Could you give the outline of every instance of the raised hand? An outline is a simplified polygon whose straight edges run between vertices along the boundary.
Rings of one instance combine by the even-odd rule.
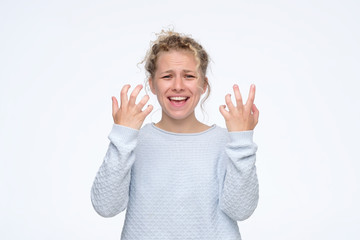
[[[136,99],[139,93],[143,87],[142,85],[137,85],[130,95],[128,100],[128,92],[130,85],[128,84],[122,87],[120,98],[121,103],[119,107],[116,97],[112,97],[112,114],[115,124],[121,125],[139,130],[141,127],[147,115],[152,111],[153,107],[152,105],[148,105],[148,107],[142,110],[145,105],[149,100],[149,96],[145,95],[137,105],[136,103]]]
[[[232,103],[230,94],[226,94],[225,98],[226,105],[222,105],[220,107],[220,111],[224,118],[226,123],[227,128],[229,132],[234,131],[244,131],[253,130],[257,124],[259,116],[259,112],[257,108],[254,103],[255,95],[255,85],[251,84],[249,95],[247,101],[245,105],[243,105],[242,98],[239,89],[238,85],[235,84],[233,87],[235,95],[236,102],[236,106]],[[226,106],[227,105],[229,110],[226,110]]]

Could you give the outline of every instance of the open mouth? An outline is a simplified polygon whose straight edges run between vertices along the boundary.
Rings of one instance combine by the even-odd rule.
[[[178,96],[176,97],[168,97],[168,99],[169,99],[171,103],[178,105],[186,102],[189,98],[189,97]]]
[[[181,102],[185,101],[189,99],[189,97],[168,97],[169,100],[173,102]]]

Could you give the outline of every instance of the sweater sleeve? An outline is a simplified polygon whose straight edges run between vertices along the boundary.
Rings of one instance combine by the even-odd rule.
[[[257,206],[259,195],[259,189],[255,163],[256,157],[257,146],[253,141],[253,131],[244,131],[242,132],[229,132],[230,136],[230,142],[226,145],[225,152],[225,158],[229,161],[226,161],[223,183],[219,201],[220,207],[221,210],[234,220],[239,221],[245,220],[251,216]]]
[[[100,167],[97,173],[91,189],[91,202],[96,212],[103,217],[112,217],[123,211],[127,206],[129,195],[129,190],[131,175],[131,168],[135,160],[134,151],[137,142],[138,130],[115,124],[114,123],[112,129],[108,137],[110,141],[106,154]]]

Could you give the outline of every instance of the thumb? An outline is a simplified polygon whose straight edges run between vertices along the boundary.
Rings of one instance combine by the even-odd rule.
[[[153,106],[152,105],[148,105],[144,110],[143,112],[142,110],[142,115],[144,119],[147,115],[149,115],[152,110],[153,110]]]
[[[226,105],[220,105],[219,110],[222,115],[225,119],[225,120],[229,117],[229,113],[226,109]]]
[[[116,98],[112,96],[112,115],[114,116],[118,110],[119,109],[118,102]]]

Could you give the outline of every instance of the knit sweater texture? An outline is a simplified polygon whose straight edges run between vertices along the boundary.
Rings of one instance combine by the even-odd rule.
[[[102,164],[96,175],[91,191],[91,199],[93,206],[97,213],[104,217],[112,217],[127,209],[120,240],[170,240],[174,239],[213,240],[240,240],[241,238],[237,222],[248,218],[254,211],[258,203],[259,191],[255,164],[257,147],[253,140],[253,131],[229,132],[224,128],[214,125],[207,130],[199,133],[175,133],[166,131],[157,127],[152,123],[148,123],[138,130],[114,124],[108,137],[110,142]]]

